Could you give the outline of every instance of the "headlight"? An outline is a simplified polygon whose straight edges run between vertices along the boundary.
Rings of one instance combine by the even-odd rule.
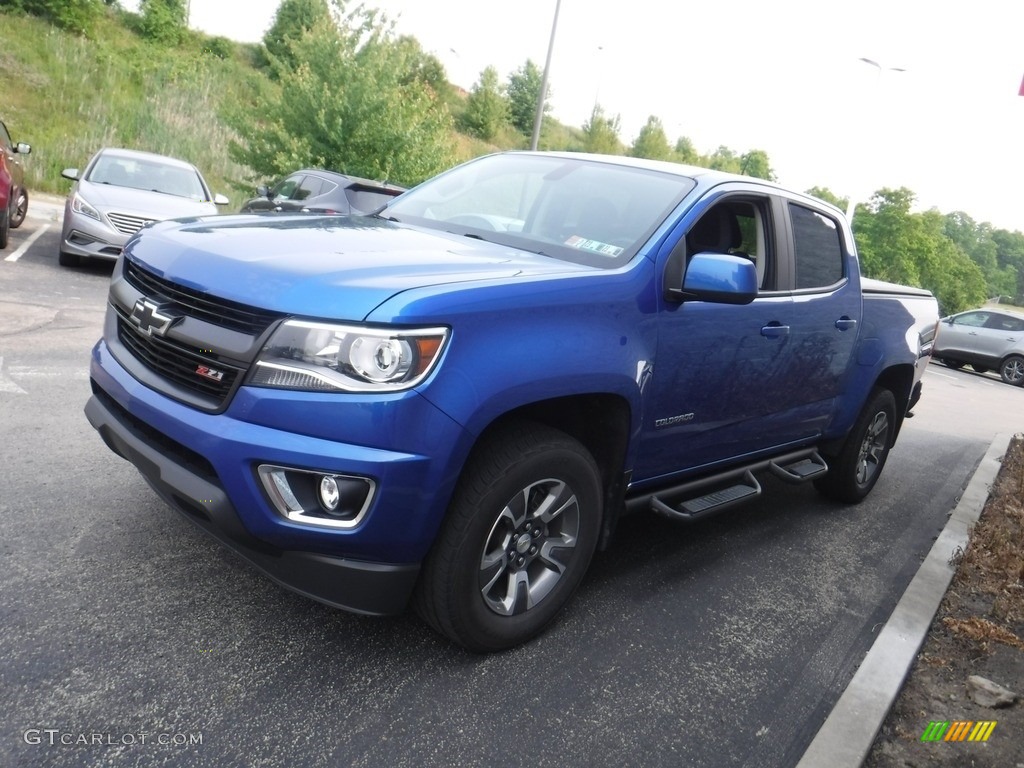
[[[100,221],[101,217],[98,211],[86,201],[77,191],[73,196],[71,206],[72,211],[95,219]]]
[[[414,387],[428,375],[440,357],[448,334],[445,328],[401,330],[323,324],[303,321],[286,321],[277,330],[264,347],[257,359],[248,383],[259,386],[319,391],[390,392]]]

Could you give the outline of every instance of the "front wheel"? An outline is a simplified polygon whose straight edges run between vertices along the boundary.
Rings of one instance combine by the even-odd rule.
[[[955,369],[959,369],[963,368],[965,364],[963,361],[953,360],[945,357],[942,361],[946,366]]]
[[[1001,363],[999,371],[1001,378],[1005,383],[1018,386],[1024,386],[1024,357],[1017,355],[1013,355],[1008,357]]]
[[[896,413],[895,398],[889,390],[876,388],[872,393],[837,456],[829,459],[830,469],[825,476],[815,481],[815,487],[825,496],[842,502],[855,503],[862,501],[870,492],[879,478],[886,461],[894,436]]]
[[[474,451],[456,491],[444,526],[423,567],[415,600],[417,612],[436,630],[474,652],[499,651],[522,643],[538,634],[566,604],[581,581],[596,548],[601,519],[601,485],[599,469],[585,447],[562,432],[538,424],[521,424],[497,430]]]

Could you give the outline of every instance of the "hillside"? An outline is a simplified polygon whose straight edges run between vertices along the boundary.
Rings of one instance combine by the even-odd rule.
[[[82,167],[95,150],[103,146],[120,146],[147,150],[188,160],[199,167],[213,188],[231,198],[230,211],[250,195],[255,182],[250,170],[231,161],[226,147],[234,136],[222,116],[275,86],[259,66],[262,57],[258,45],[242,44],[192,31],[178,47],[164,47],[148,41],[135,32],[138,16],[111,7],[86,38],[62,30],[37,17],[0,13],[0,80],[9,85],[0,98],[0,113],[16,141],[30,142],[34,150],[25,165],[29,189],[64,195],[71,184],[59,175],[64,167]],[[495,146],[456,132],[451,141],[459,161],[499,148],[525,147],[526,140],[510,129]],[[544,138],[565,149],[579,144],[578,131],[548,120]],[[443,97],[450,111],[457,115],[465,96],[453,87]]]

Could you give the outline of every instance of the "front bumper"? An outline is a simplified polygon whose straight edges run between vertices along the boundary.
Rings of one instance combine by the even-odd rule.
[[[273,398],[305,399],[311,422],[323,423],[315,411],[327,404],[325,396],[242,387],[225,413],[206,414],[144,387],[124,370],[101,341],[94,350],[91,369],[93,393],[85,408],[86,416],[111,450],[134,464],[156,492],[171,506],[282,585],[308,597],[336,607],[367,614],[393,614],[403,611],[415,584],[420,564],[440,527],[454,483],[447,469],[450,456],[443,448],[462,442],[462,429],[413,392],[401,403],[381,403],[389,415],[397,410],[418,421],[434,450],[428,455],[426,438],[412,438],[413,447],[423,447],[423,453],[391,451],[357,445],[361,424],[376,425],[378,440],[381,436],[380,419],[363,419],[344,425],[345,443],[245,421],[256,413],[274,411]],[[269,503],[255,469],[262,463],[372,477],[378,490],[364,518],[351,529],[327,528],[288,520]]]
[[[130,236],[117,231],[94,219],[74,212],[66,204],[60,248],[63,252],[84,258],[109,260],[113,261],[117,259]]]

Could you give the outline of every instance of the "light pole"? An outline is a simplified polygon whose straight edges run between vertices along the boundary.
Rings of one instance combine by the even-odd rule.
[[[881,77],[883,71],[900,72],[905,72],[906,68],[896,67],[883,67],[878,61],[861,56],[858,60],[876,68],[876,83],[875,87],[876,93],[880,83]],[[846,214],[848,221],[852,224],[853,219],[857,202],[856,198],[851,194],[847,207]]]
[[[531,150],[536,150],[538,146],[541,126],[548,83],[548,79],[554,43],[561,0],[556,0],[556,5],[544,70],[543,71],[541,87],[538,99],[531,142]]]

